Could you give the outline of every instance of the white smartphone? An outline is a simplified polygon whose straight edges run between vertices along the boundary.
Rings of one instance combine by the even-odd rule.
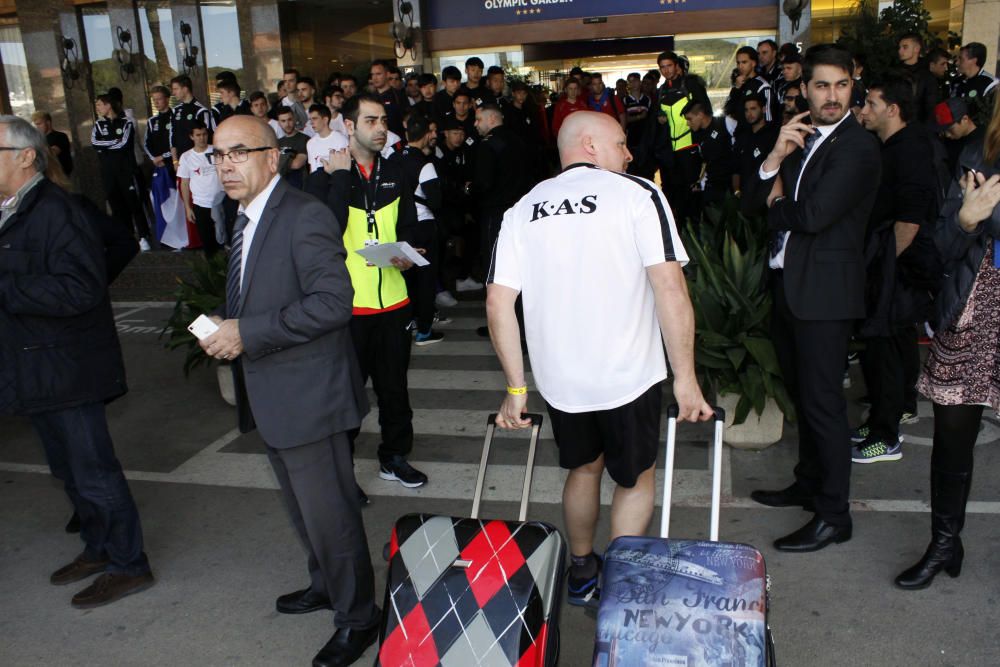
[[[201,341],[218,331],[219,327],[206,315],[202,314],[188,326],[188,331]]]

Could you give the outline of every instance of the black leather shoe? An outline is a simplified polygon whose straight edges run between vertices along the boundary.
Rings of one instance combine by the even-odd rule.
[[[804,493],[796,483],[782,490],[756,490],[751,493],[751,499],[758,503],[768,506],[775,507],[783,507],[800,506],[807,511],[815,512],[814,501],[812,497]]]
[[[831,524],[815,516],[805,526],[787,536],[780,538],[774,542],[774,547],[780,551],[801,553],[817,551],[833,543],[840,543],[848,541],[852,535],[852,528],[850,524],[842,526]]]
[[[276,609],[279,613],[288,614],[303,614],[325,609],[332,609],[328,596],[315,592],[310,587],[303,590],[280,596],[276,599]]]
[[[354,663],[361,658],[368,647],[375,643],[378,637],[380,622],[367,629],[360,630],[344,628],[338,629],[327,643],[313,659],[313,667],[345,667]]]

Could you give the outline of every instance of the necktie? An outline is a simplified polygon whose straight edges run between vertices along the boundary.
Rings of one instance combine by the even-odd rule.
[[[227,317],[234,320],[238,311],[241,292],[242,270],[242,260],[243,232],[249,220],[245,214],[239,214],[235,220],[228,264],[226,297],[227,301]]]
[[[799,173],[797,176],[796,187],[802,171],[805,167],[807,159],[820,136],[819,131],[815,130],[812,134],[808,135],[805,140],[801,158]],[[773,236],[770,246],[771,256],[773,258],[779,255],[787,239],[788,232],[783,231],[776,231]]]

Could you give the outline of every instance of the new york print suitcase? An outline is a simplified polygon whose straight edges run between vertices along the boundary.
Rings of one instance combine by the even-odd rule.
[[[542,415],[530,414],[532,426],[518,521],[479,519],[479,511],[488,459],[495,430],[495,414],[489,416],[470,518],[412,514],[401,517],[394,526],[389,547],[389,567],[377,665],[383,667],[538,667],[555,665],[558,658],[558,615],[561,599],[561,582],[565,567],[565,544],[558,530],[547,523],[526,521],[529,492]]]
[[[605,554],[593,667],[762,667],[774,665],[774,653],[767,621],[768,581],[762,554],[749,544],[718,542],[724,412],[715,408],[710,541],[668,539],[678,407],[672,404],[668,411],[668,429],[660,538],[622,537],[613,541]]]

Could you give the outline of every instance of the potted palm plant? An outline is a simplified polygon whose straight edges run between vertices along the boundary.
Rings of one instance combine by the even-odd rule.
[[[200,366],[210,366],[216,362],[203,351],[195,337],[187,330],[187,326],[201,314],[210,314],[225,302],[228,260],[224,253],[217,253],[211,258],[198,257],[191,263],[192,275],[189,279],[178,278],[175,306],[162,335],[167,335],[166,348],[171,349],[183,349],[186,353],[183,369],[186,377],[194,369]],[[224,400],[232,406],[236,403],[231,369],[228,363],[219,363],[215,366],[221,394]]]
[[[720,206],[707,208],[699,225],[690,223],[682,233],[691,261],[686,270],[696,325],[695,361],[699,378],[707,392],[714,392],[727,415],[725,441],[736,448],[762,449],[781,439],[784,415],[794,420],[794,407],[786,391],[769,331],[771,298],[764,280],[769,254],[766,222],[762,219],[745,217],[739,211],[739,202],[731,197]]]

